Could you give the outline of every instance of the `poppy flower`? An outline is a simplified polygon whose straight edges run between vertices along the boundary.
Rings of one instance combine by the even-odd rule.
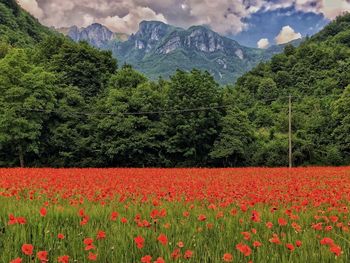
[[[106,238],[106,233],[103,231],[99,230],[97,234],[97,238],[95,239],[99,239],[97,240],[102,239]]]
[[[184,254],[184,258],[187,259],[193,258],[192,257],[193,255],[193,251],[189,250],[186,250]]]
[[[301,247],[302,245],[302,241],[298,240],[297,239],[296,244],[297,247]]]
[[[64,234],[60,233],[57,235],[58,239],[62,239],[61,240],[65,238]]]
[[[198,220],[200,221],[204,221],[208,218],[204,215],[202,214],[198,216]]]
[[[69,258],[71,258],[67,255],[62,255],[64,256],[59,256],[58,259],[58,263],[69,263]]]
[[[287,221],[283,218],[278,218],[278,223],[280,226],[284,226],[287,225]]]
[[[153,258],[149,255],[147,255],[143,257],[142,256],[141,261],[143,263],[151,263],[152,259]]]
[[[156,261],[153,262],[155,263],[165,263],[165,261],[162,257],[158,257]]]
[[[119,213],[117,212],[112,212],[110,218],[111,221],[116,221],[116,220],[119,215]]]
[[[333,239],[326,237],[321,240],[320,241],[321,245],[329,245],[330,246],[334,244],[334,243]]]
[[[179,248],[183,248],[184,247],[184,243],[181,241],[180,240],[177,244],[177,245]]]
[[[33,249],[34,249],[33,245],[29,244],[23,244],[22,247],[22,252],[26,255],[32,255],[33,253]]]
[[[240,252],[244,254],[244,256],[249,256],[251,253],[252,252],[250,247],[247,245],[242,243],[238,243],[240,244],[236,245],[236,249],[240,251]]]
[[[174,250],[171,254],[171,258],[175,260],[176,260],[181,257],[181,254],[180,249],[177,248],[175,249]]]
[[[48,260],[48,252],[46,251],[41,251],[37,252],[37,258],[42,262],[47,262]]]
[[[91,252],[89,252],[88,259],[91,261],[96,261],[97,259],[97,257],[98,255]]]
[[[336,255],[336,256],[340,256],[342,252],[342,251],[341,247],[333,244],[333,245],[330,246],[330,251]]]
[[[166,235],[162,234],[160,234],[157,239],[161,244],[165,246],[166,244],[167,246],[168,240],[168,239]]]
[[[258,247],[262,246],[262,243],[258,241],[254,241],[253,244],[254,247]]]
[[[121,220],[121,223],[126,224],[128,221],[124,216]]]
[[[47,214],[47,209],[44,207],[42,207],[39,212],[42,217],[45,217]]]
[[[294,251],[295,249],[294,245],[290,243],[287,243],[286,246],[287,249],[291,251]]]
[[[134,242],[135,242],[137,247],[140,249],[142,249],[144,247],[144,243],[145,241],[143,237],[142,236],[138,236],[134,238]]]
[[[228,253],[225,253],[223,256],[223,261],[228,262],[232,262],[233,261],[233,257],[232,254]]]
[[[18,257],[18,258],[11,260],[10,263],[22,263],[22,259]]]

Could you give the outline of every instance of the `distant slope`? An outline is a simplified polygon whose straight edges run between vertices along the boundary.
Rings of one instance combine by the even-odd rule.
[[[40,24],[39,21],[32,16],[30,14],[19,7],[15,0],[0,0],[0,41],[8,43],[14,46],[27,46],[35,44],[41,41],[47,36],[57,34],[56,32]]]
[[[305,40],[298,48],[288,46],[282,54],[275,55],[269,62],[259,65],[239,78],[233,91],[236,104],[248,113],[251,122],[260,130],[259,135],[265,143],[265,150],[253,157],[257,162],[269,164],[270,160],[283,151],[287,157],[288,141],[288,96],[293,95],[293,116],[292,120],[293,140],[293,159],[296,164],[327,164],[331,165],[341,164],[343,159],[350,162],[350,68],[350,13],[339,17],[314,36]],[[281,167],[287,163],[280,162]]]
[[[266,61],[274,55],[283,51],[283,46],[275,46],[267,50],[245,47],[233,40],[222,36],[203,26],[193,26],[187,30],[156,21],[144,21],[140,23],[138,32],[132,35],[125,41],[117,38],[115,34],[105,27],[98,24],[94,24],[86,28],[80,29],[76,27],[60,30],[64,33],[69,36],[75,41],[86,40],[93,46],[104,49],[111,50],[121,65],[125,63],[133,65],[138,70],[142,72],[152,79],[156,79],[161,76],[166,78],[173,74],[177,69],[188,70],[195,68],[208,71],[214,76],[216,80],[222,84],[234,83],[237,78],[262,61]]]

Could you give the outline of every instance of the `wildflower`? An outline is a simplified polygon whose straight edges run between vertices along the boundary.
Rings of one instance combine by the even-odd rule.
[[[99,230],[97,234],[97,238],[95,239],[99,239],[97,240],[102,239],[106,238],[106,233],[103,231]]]
[[[144,247],[144,242],[145,242],[144,238],[141,237],[143,236],[138,236],[134,238],[134,240],[138,248],[141,249]]]
[[[254,247],[259,247],[263,244],[262,243],[258,241],[254,241],[253,244]]]
[[[303,246],[302,245],[302,242],[299,240],[296,241],[296,246],[299,247]]]
[[[198,216],[198,220],[201,221],[205,221],[207,219],[205,215],[202,214]]]
[[[186,259],[190,259],[193,255],[193,251],[189,250],[186,250],[184,254],[184,258]]]
[[[254,222],[260,222],[261,220],[259,212],[255,211],[252,211],[251,221],[252,220]]]
[[[142,256],[141,261],[143,263],[151,263],[152,259],[153,258],[149,255],[147,255],[143,257]]]
[[[71,258],[67,255],[63,255],[65,256],[59,256],[58,258],[58,262],[61,263],[69,263],[69,258]]]
[[[166,235],[162,234],[160,234],[158,238],[158,240],[161,244],[165,246],[166,244],[167,246],[168,240],[168,239]]]
[[[39,212],[41,213],[39,214],[43,217],[45,217],[47,214],[47,209],[44,207],[42,207]]]
[[[341,247],[333,244],[332,246],[331,244],[330,251],[336,255],[336,256],[340,256],[342,252]]]
[[[242,243],[240,243],[236,246],[237,250],[238,250],[246,256],[249,256],[251,253],[251,248],[249,246]]]
[[[228,253],[225,253],[223,256],[223,261],[228,262],[232,262],[233,261],[233,257],[232,254]]]
[[[111,221],[116,221],[117,217],[119,216],[118,212],[112,212],[110,218]]]
[[[326,237],[324,238],[320,241],[321,245],[329,245],[330,246],[334,244],[334,241],[330,238]]]
[[[18,257],[18,258],[11,260],[10,263],[22,263],[22,259]]]
[[[65,238],[64,234],[60,233],[57,235],[58,239],[62,239],[61,240]]]
[[[22,252],[26,255],[32,255],[33,253],[33,249],[34,249],[33,245],[29,244],[23,244],[22,247]]]
[[[287,225],[287,221],[283,218],[279,218],[278,220],[278,224],[281,226],[283,226]]]
[[[177,244],[177,245],[179,248],[183,248],[184,247],[184,243],[181,241],[180,240]]]
[[[98,255],[91,252],[89,252],[88,259],[92,261],[96,261],[97,259],[97,257]]]
[[[37,258],[42,262],[47,262],[48,260],[48,252],[46,251],[41,251],[37,252]]]
[[[162,257],[158,257],[156,261],[153,262],[155,263],[165,263],[165,261]]]
[[[295,249],[294,245],[290,243],[287,243],[286,246],[287,249],[291,251],[294,251]]]

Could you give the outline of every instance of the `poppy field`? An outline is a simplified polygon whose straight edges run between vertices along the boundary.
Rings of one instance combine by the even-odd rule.
[[[274,262],[278,263],[297,262],[319,263],[324,262],[350,262],[350,167],[329,168],[328,167],[286,169],[282,168],[206,169],[0,169],[0,262],[10,263],[55,262],[157,263],[168,262]]]

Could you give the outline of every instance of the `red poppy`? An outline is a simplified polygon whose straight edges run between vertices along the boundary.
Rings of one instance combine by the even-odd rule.
[[[69,263],[69,258],[71,258],[67,255],[62,255],[64,256],[59,256],[58,258],[58,262],[61,263]]]
[[[287,249],[291,251],[294,251],[295,249],[294,245],[290,243],[287,243],[286,246]]]
[[[39,214],[43,217],[45,217],[47,214],[47,209],[44,207],[42,207],[39,212],[41,213]]]
[[[189,250],[186,250],[184,254],[184,258],[187,259],[193,258],[192,257],[193,255],[193,251]]]
[[[240,244],[236,245],[237,250],[238,250],[246,256],[249,256],[251,253],[252,252],[250,247],[249,246],[242,243],[238,243]]]
[[[232,262],[233,261],[233,257],[232,254],[228,253],[225,253],[223,256],[223,261],[228,262]]]
[[[333,244],[333,245],[330,246],[330,251],[336,255],[336,256],[340,256],[342,252],[341,247]]]
[[[106,238],[106,233],[103,231],[99,230],[97,234],[97,238],[95,239],[99,239],[97,240],[102,239]]]
[[[42,262],[47,262],[48,260],[48,252],[46,251],[41,251],[37,252],[37,258]]]
[[[26,255],[32,255],[33,253],[33,249],[34,249],[33,245],[29,244],[23,244],[22,247],[22,252]]]
[[[258,247],[262,246],[262,243],[258,241],[254,241],[253,244],[254,247]]]
[[[141,261],[143,263],[151,263],[152,259],[153,258],[149,255],[147,255],[143,257],[142,256]]]
[[[162,234],[160,234],[157,239],[161,244],[165,246],[166,244],[167,246],[168,240],[168,239],[166,235]]]
[[[134,238],[134,240],[136,244],[136,246],[140,249],[142,249],[144,247],[144,243],[145,241],[143,237],[142,236],[138,236]]]
[[[302,245],[302,241],[298,240],[297,239],[296,244],[297,247],[301,247]]]
[[[119,215],[119,213],[117,212],[112,212],[110,218],[111,221],[116,221],[116,220]]]
[[[18,257],[18,258],[11,260],[10,263],[22,263],[22,259]]]
[[[62,239],[61,240],[65,238],[64,234],[60,233],[57,235],[58,239]]]
[[[179,248],[183,248],[184,247],[184,243],[181,241],[180,240],[177,244],[177,245]]]
[[[198,220],[201,221],[205,221],[207,219],[205,215],[202,214],[198,216]]]
[[[156,261],[153,262],[155,263],[165,263],[165,261],[162,257],[158,257]]]
[[[321,244],[324,245],[329,245],[330,246],[334,244],[334,243],[333,239],[326,237],[321,240],[320,241]]]
[[[89,252],[88,259],[91,261],[96,261],[97,259],[97,257],[98,255],[91,252]]]
[[[287,225],[287,221],[283,218],[278,218],[278,223],[280,226],[284,226]]]

